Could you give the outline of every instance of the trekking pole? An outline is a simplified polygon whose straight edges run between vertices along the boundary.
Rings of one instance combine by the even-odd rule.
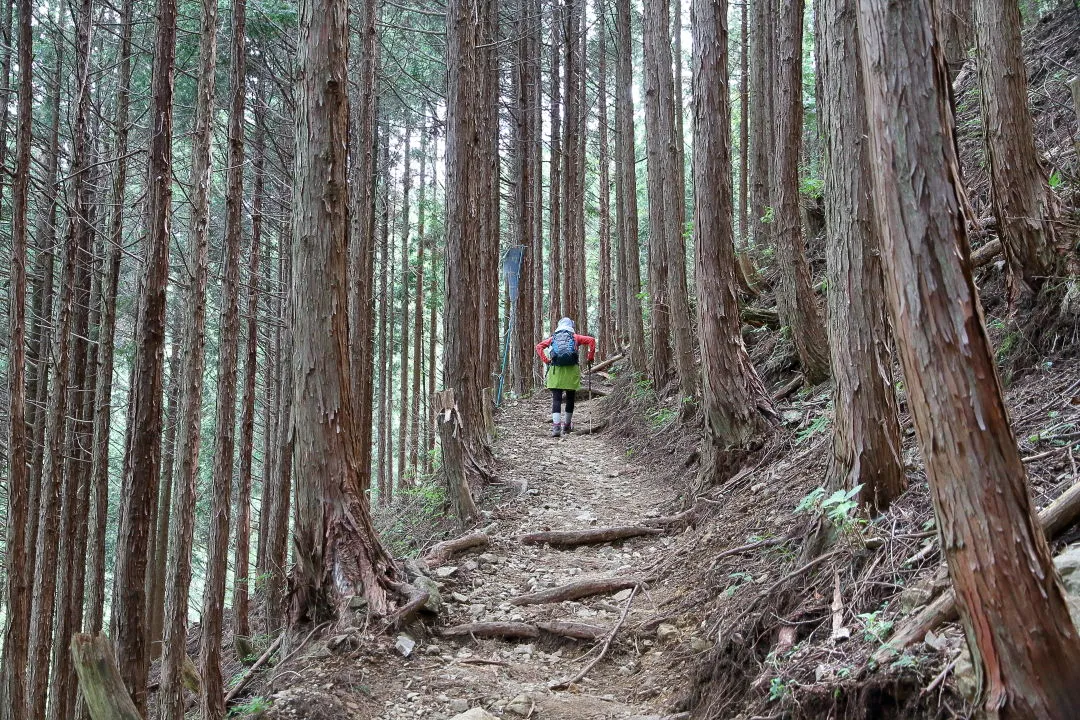
[[[589,360],[588,365],[588,379],[587,383],[590,403],[592,400],[592,362],[593,361]],[[594,422],[590,422],[589,431],[590,436],[593,431]]]

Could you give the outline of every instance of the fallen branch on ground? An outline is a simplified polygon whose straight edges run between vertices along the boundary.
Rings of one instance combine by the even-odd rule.
[[[392,588],[407,598],[406,604],[401,607],[394,615],[391,621],[391,625],[396,628],[403,627],[426,605],[430,598],[430,593],[411,584],[394,582]]]
[[[953,590],[949,588],[905,623],[873,657],[878,664],[882,664],[911,645],[922,640],[928,631],[935,629],[945,622],[952,621],[958,617],[955,594]],[[1039,513],[1039,522],[1049,540],[1052,540],[1080,517],[1080,483],[1076,483],[1050,505]]]
[[[575,600],[596,595],[617,592],[625,589],[636,588],[644,583],[643,580],[632,578],[608,578],[584,580],[562,586],[520,596],[511,600],[511,604],[518,605],[544,604]]]
[[[599,655],[571,679],[549,686],[555,690],[565,690],[586,676],[606,655],[615,636],[626,620],[629,610],[637,591],[636,585],[631,592],[619,620],[607,636],[601,649]]]
[[[647,525],[665,528],[678,527],[685,525],[691,525],[695,521],[701,505],[701,503],[695,502],[695,505],[689,509],[673,515],[646,519],[643,522]]]
[[[229,690],[225,697],[224,703],[226,707],[250,682],[256,673],[273,655],[281,645],[286,637],[286,633],[282,633],[278,637],[244,674],[239,680],[235,686]]]
[[[490,546],[490,537],[485,533],[479,532],[444,541],[432,546],[424,556],[424,560],[430,568],[443,564],[456,554],[468,550]]]
[[[994,260],[1002,251],[1002,245],[1000,239],[994,239],[983,245],[971,253],[971,263],[972,269],[976,269],[985,266]]]
[[[599,373],[605,370],[623,358],[624,354],[620,353],[601,362],[596,364],[591,370],[592,373]]]
[[[595,640],[604,635],[605,627],[573,622],[553,620],[545,622],[539,622],[535,625],[541,630],[557,636],[583,640]]]
[[[740,316],[742,321],[753,326],[762,327],[766,327],[772,329],[779,329],[781,325],[777,310],[773,309],[766,309],[751,307],[746,307],[741,311]]]
[[[772,396],[773,401],[778,401],[785,398],[801,386],[804,382],[804,376],[800,373],[785,385],[776,391]]]
[[[554,547],[574,547],[584,545],[599,544],[648,535],[656,535],[664,533],[661,529],[641,526],[617,526],[611,527],[571,531],[551,531],[530,533],[520,537],[520,541],[524,544],[548,544]]]
[[[710,566],[709,570],[714,569],[721,559],[750,550],[773,547],[787,542],[789,538],[784,537],[782,538],[776,538],[750,543],[727,550],[717,555],[713,560]]]
[[[459,625],[441,630],[440,635],[448,637],[519,638],[537,638],[540,634],[539,629],[532,624],[520,622],[479,622]]]

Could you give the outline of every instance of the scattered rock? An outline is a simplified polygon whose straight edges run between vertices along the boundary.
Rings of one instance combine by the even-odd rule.
[[[428,593],[428,599],[424,606],[426,610],[436,614],[440,614],[444,607],[444,602],[441,595],[438,583],[427,577],[423,576],[419,576],[412,581],[415,587]]]
[[[398,635],[395,645],[395,650],[404,657],[408,657],[412,653],[416,646],[415,640],[405,633]]]
[[[660,623],[656,630],[656,638],[662,642],[666,642],[678,636],[678,630],[675,626],[668,623]]]
[[[706,651],[712,647],[711,643],[703,638],[699,637],[695,637],[691,639],[691,648],[696,652],[702,652]]]
[[[450,720],[500,720],[481,708],[474,708],[451,718]]]
[[[469,710],[468,701],[461,699],[454,699],[450,701],[449,706],[450,712],[457,713],[463,713]]]
[[[1068,547],[1054,559],[1054,564],[1061,577],[1066,600],[1074,625],[1080,628],[1080,542]]]
[[[612,596],[612,599],[617,602],[623,602],[629,599],[633,591],[630,589],[625,589]]]
[[[529,717],[535,709],[535,701],[526,694],[522,694],[514,698],[506,705],[505,710],[511,714],[523,717]]]
[[[352,610],[362,610],[366,608],[368,603],[367,599],[362,595],[353,595],[349,601],[349,608]]]
[[[437,578],[445,579],[450,577],[457,572],[458,568],[457,566],[441,566],[435,569],[434,573]]]

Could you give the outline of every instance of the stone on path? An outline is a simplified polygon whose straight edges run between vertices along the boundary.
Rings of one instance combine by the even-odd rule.
[[[473,708],[450,719],[451,720],[500,720],[496,716],[492,715],[481,708]]]

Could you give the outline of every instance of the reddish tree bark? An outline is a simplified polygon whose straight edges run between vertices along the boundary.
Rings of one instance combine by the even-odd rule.
[[[5,720],[16,720],[24,715],[27,695],[26,674],[29,653],[32,577],[29,571],[26,533],[29,512],[28,435],[26,422],[25,361],[26,278],[28,221],[28,204],[32,134],[33,40],[31,25],[31,5],[29,0],[19,0],[18,45],[19,69],[15,172],[13,186],[11,281],[9,291],[10,333],[9,458],[7,535],[5,547],[7,556],[7,620],[4,633],[2,679],[6,707],[0,712]]]
[[[120,524],[121,545],[124,549],[117,561],[112,624],[121,674],[138,710],[145,715],[149,661],[147,642],[145,586],[148,548],[155,514],[161,456],[163,350],[165,330],[165,302],[171,229],[172,146],[172,109],[177,9],[175,0],[161,0],[157,5],[156,37],[152,81],[153,106],[150,118],[151,132],[148,157],[147,193],[148,221],[137,336],[131,423],[130,476]]]
[[[386,590],[393,571],[390,559],[378,541],[362,494],[358,441],[360,436],[350,391],[347,314],[334,309],[348,307],[347,287],[348,207],[345,154],[348,134],[347,64],[348,44],[348,4],[343,0],[302,0],[299,10],[296,161],[294,195],[290,323],[293,341],[292,362],[294,378],[292,434],[296,462],[295,561],[290,586],[290,625],[319,621],[335,615],[344,595],[363,594],[374,612],[383,613],[388,609]]]
[[[773,427],[770,418],[774,417],[771,402],[748,356],[741,335],[741,321],[736,288],[731,166],[731,125],[728,72],[727,0],[694,0],[693,94],[695,211],[698,312],[698,330],[702,359],[703,401],[706,420],[701,478],[704,483],[722,481],[730,474],[746,451]]]
[[[947,98],[947,76],[943,57],[935,41],[930,8],[925,4],[859,0],[859,34],[865,85],[876,218],[880,227],[890,313],[908,388],[908,396],[929,479],[941,541],[973,658],[986,688],[985,709],[991,718],[1070,717],[1080,705],[1080,640],[1071,621],[1044,536],[1034,515],[1024,469],[1009,423],[970,268],[966,228]]]
[[[859,58],[854,0],[818,0],[815,26],[820,78],[819,106],[824,134],[826,232],[828,271],[829,337],[834,380],[834,426],[832,456],[826,480],[827,487],[851,489],[862,484],[858,500],[882,512],[906,487],[897,404],[892,382],[892,358],[889,348],[890,333],[885,315],[879,232],[872,214],[866,124],[861,72],[853,58]]]

